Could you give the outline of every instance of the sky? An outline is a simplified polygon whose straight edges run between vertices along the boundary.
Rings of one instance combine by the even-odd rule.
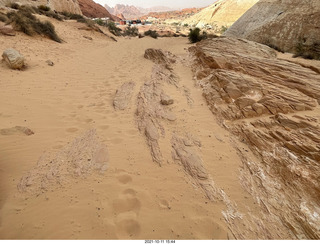
[[[166,6],[172,8],[179,9],[183,8],[196,7],[203,7],[211,5],[215,0],[93,0],[96,2],[102,5],[106,4],[113,8],[115,4],[125,4],[137,6],[147,8],[147,7],[160,6]]]

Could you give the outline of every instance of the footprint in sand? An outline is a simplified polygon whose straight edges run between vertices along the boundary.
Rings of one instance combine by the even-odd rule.
[[[136,217],[134,213],[130,212],[124,214],[122,214],[118,216],[115,222],[118,235],[119,236],[125,236],[134,237],[138,236],[141,230],[141,228],[139,222],[135,219]]]
[[[141,203],[139,199],[136,196],[136,195],[135,191],[128,189],[121,194],[120,194],[119,198],[114,200],[113,204],[114,212],[118,214],[131,211],[138,213],[141,207]]]
[[[69,128],[65,130],[68,132],[73,133],[79,130],[76,128]]]
[[[167,202],[169,201],[164,200],[160,200],[159,204],[160,208],[165,209],[171,209],[171,207],[169,203]]]
[[[121,144],[123,141],[123,139],[119,138],[114,138],[116,139],[112,139],[109,141],[113,144]]]
[[[126,236],[130,237],[134,237],[138,236],[141,230],[140,224],[137,220],[138,215],[141,207],[141,202],[136,196],[136,191],[132,189],[128,188],[121,193],[118,198],[113,203],[113,208],[116,215],[115,223],[118,236],[124,237]]]
[[[126,184],[132,181],[132,177],[126,174],[124,174],[117,177],[117,178],[119,181],[120,182],[123,184]]]

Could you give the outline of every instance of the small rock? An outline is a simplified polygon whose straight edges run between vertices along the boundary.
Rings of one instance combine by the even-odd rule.
[[[47,60],[46,63],[50,66],[54,66],[54,64],[51,60]]]
[[[10,25],[1,25],[1,22],[0,25],[0,34],[10,36],[15,36],[16,34],[12,26]]]
[[[93,40],[94,39],[88,36],[82,36],[85,38],[89,40]]]
[[[19,52],[14,49],[10,48],[9,48],[5,50],[2,55],[3,58],[6,62],[9,67],[13,69],[22,69],[25,65],[24,61],[25,61],[24,57]]]
[[[169,96],[165,94],[161,94],[161,104],[164,105],[170,105],[174,103],[173,99]]]

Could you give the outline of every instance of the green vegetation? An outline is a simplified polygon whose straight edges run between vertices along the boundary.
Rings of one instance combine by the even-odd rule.
[[[157,39],[159,35],[158,34],[155,30],[149,30],[145,32],[144,33],[145,36],[149,36],[155,39]]]
[[[139,32],[137,28],[135,27],[126,27],[126,29],[124,31],[123,35],[126,36],[132,36],[134,37],[139,35]]]
[[[189,25],[187,23],[182,26],[187,27],[189,26]]]
[[[206,32],[200,33],[202,31],[198,28],[193,28],[195,29],[190,29],[190,31],[188,35],[188,40],[189,38],[190,43],[195,43],[207,38],[207,34]]]
[[[307,59],[313,59],[320,60],[320,42],[316,41],[314,42],[310,45],[305,44],[302,39],[300,39],[296,46],[294,57],[301,57]]]
[[[0,22],[7,22],[8,20],[7,16],[5,14],[1,13],[0,14]]]
[[[121,34],[121,29],[116,26],[114,22],[110,21],[111,22],[108,22],[106,26],[107,26],[109,31],[114,35],[116,36],[120,36]]]
[[[99,18],[99,19],[94,20],[95,22],[96,23],[101,26],[106,26],[105,20],[104,22],[103,20]]]
[[[67,18],[65,19],[71,19],[79,21],[77,22],[83,22],[78,20],[83,20],[83,21],[87,19],[85,17],[81,15],[68,12],[64,11],[59,14],[61,14]]]
[[[220,33],[223,34],[228,30],[228,27],[226,26],[221,26]]]
[[[50,11],[50,7],[43,5],[39,5],[38,8],[40,11]]]
[[[61,43],[62,41],[58,36],[55,31],[55,29],[51,22],[48,21],[42,22],[39,20],[30,12],[22,9],[16,12],[13,11],[8,13],[7,16],[9,20],[7,21],[10,23],[14,26],[15,29],[24,33],[31,36],[35,34],[38,34],[43,35],[57,42]]]

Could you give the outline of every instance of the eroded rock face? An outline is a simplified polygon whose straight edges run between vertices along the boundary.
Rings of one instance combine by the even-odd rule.
[[[175,62],[174,55],[168,52],[165,52],[159,49],[147,49],[145,52],[144,57],[154,62],[155,64],[152,70],[152,74],[150,80],[144,83],[141,87],[138,96],[137,113],[136,111],[138,127],[140,131],[146,138],[154,162],[155,162],[161,165],[163,161],[162,154],[159,145],[159,140],[161,136],[164,136],[165,132],[164,128],[161,124],[161,119],[171,121],[175,121],[176,117],[167,106],[162,103],[165,93],[163,90],[163,84],[166,83],[177,86],[178,81],[172,69],[171,65]],[[171,102],[169,97],[168,103]]]
[[[9,67],[13,69],[21,69],[23,68],[25,64],[25,60],[23,56],[17,50],[10,48],[9,48],[5,50],[2,55],[3,58]]]
[[[317,0],[302,1],[298,0],[261,0],[256,4],[228,29],[225,35],[243,38],[261,43],[275,46],[284,51],[294,52],[299,45],[311,46],[315,43],[319,42],[320,30],[318,27],[320,26],[320,2]]]
[[[123,110],[127,108],[131,100],[132,95],[134,87],[135,87],[135,83],[131,81],[132,82],[127,82],[122,85],[117,91],[115,96],[113,104],[114,104],[114,108],[117,110]]]
[[[107,10],[107,9],[100,5],[101,4],[96,3],[92,0],[78,0],[81,10],[83,14],[84,15],[91,18],[103,18],[107,17],[111,19],[109,20],[114,20],[114,16],[111,15]]]
[[[193,69],[197,83],[202,87],[204,96],[211,110],[215,114],[222,125],[236,136],[234,143],[243,161],[240,178],[243,185],[253,196],[264,210],[259,217],[249,214],[240,221],[246,226],[242,229],[230,219],[226,218],[232,231],[236,238],[250,238],[253,234],[258,238],[269,238],[320,239],[320,186],[319,182],[320,174],[320,128],[319,113],[320,75],[313,69],[276,58],[274,51],[267,47],[250,41],[228,38],[217,38],[202,42],[189,49],[193,60]],[[250,148],[253,154],[243,150],[240,143],[246,143]]]
[[[11,2],[17,2],[22,5],[31,5],[36,6],[43,5],[48,6],[53,10],[57,11],[58,12],[62,12],[64,11],[76,14],[82,14],[79,4],[77,0],[48,0],[50,1],[44,0],[21,0],[17,1],[9,0],[0,0],[0,7],[5,7],[5,5]]]
[[[109,156],[107,147],[100,142],[95,130],[91,129],[61,149],[58,153],[51,155],[46,153],[41,156],[36,166],[32,169],[24,176],[22,177],[18,186],[20,192],[36,196],[49,190],[53,190],[68,182],[74,178],[80,177],[84,177],[95,172],[103,173],[107,169],[109,161]]]
[[[208,7],[195,14],[183,21],[183,25],[184,24],[194,25],[201,28],[206,25],[210,25],[219,29],[216,30],[220,30],[221,26],[229,27],[245,13],[249,9],[256,3],[260,0],[218,0]]]

